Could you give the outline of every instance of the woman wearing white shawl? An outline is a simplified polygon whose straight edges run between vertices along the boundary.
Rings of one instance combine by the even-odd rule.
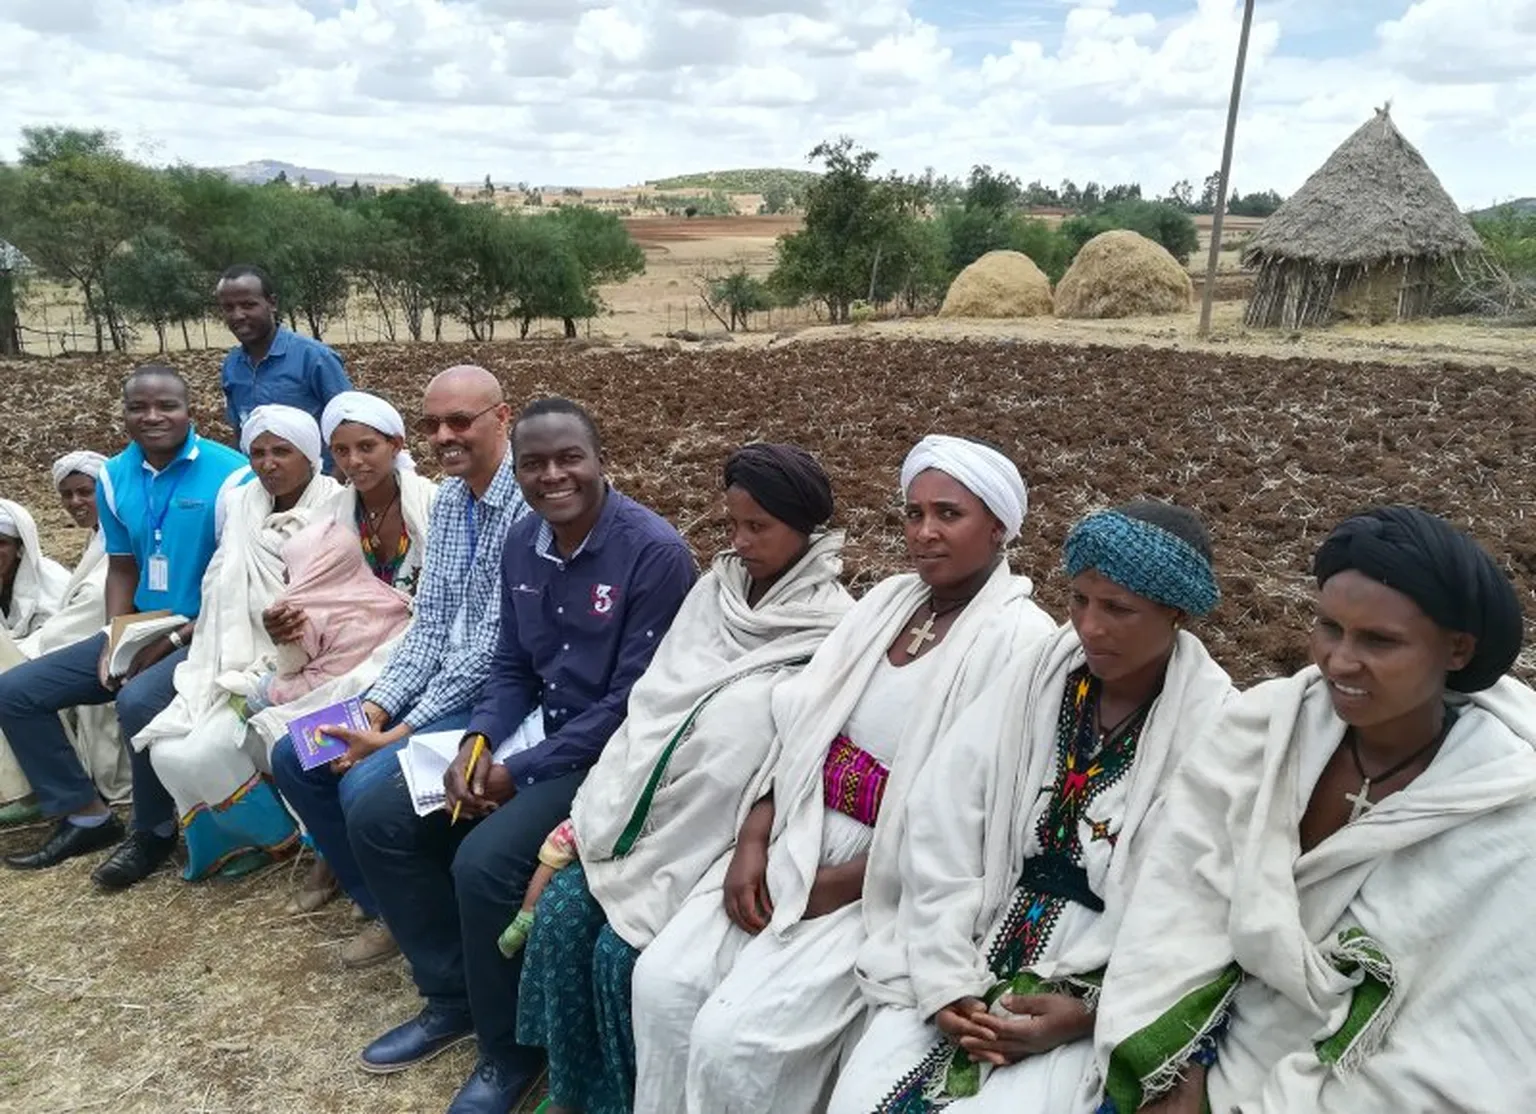
[[[1141,502],[1087,516],[1068,534],[1063,561],[1071,586],[1070,623],[1010,663],[1008,675],[961,714],[908,800],[899,914],[868,941],[857,965],[867,1000],[876,1007],[864,1034],[844,1066],[828,1109],[834,1114],[922,1114],[942,1109],[969,1114],[1088,1114],[1094,1103],[1081,1095],[1092,1058],[1092,1002],[1167,780],[1180,757],[1233,693],[1230,680],[1193,635],[1179,629],[1186,616],[1204,616],[1218,601],[1206,531],[1194,513],[1162,503]]]
[[[61,594],[58,611],[14,646],[21,659],[32,659],[95,635],[105,624],[104,599],[107,561],[98,521],[96,482],[106,458],[100,453],[84,450],[67,453],[52,464],[52,477],[66,511],[78,527],[91,531],[85,547]],[[113,705],[76,707],[61,714],[68,736],[105,801],[126,801],[131,791],[131,770],[121,738]],[[30,788],[0,739],[0,801],[9,800],[13,803],[0,808],[0,825],[29,821],[40,815],[30,799]],[[0,636],[0,658],[9,657],[4,636]]]
[[[805,1114],[823,1100],[840,1052],[862,1008],[852,964],[867,933],[895,914],[899,889],[897,866],[905,829],[904,799],[954,715],[992,681],[1010,656],[1055,626],[1032,601],[1030,581],[1009,572],[1002,548],[1019,533],[1026,507],[1026,489],[1016,467],[1000,452],[968,439],[930,435],[909,453],[901,472],[907,547],[918,573],[889,577],[855,605],[800,675],[776,691],[772,711],[780,752],[769,797],[757,802],[743,826],[725,881],[723,909],[717,886],[692,896],[642,956],[633,979],[637,1054],[636,1114],[677,1110],[685,1090],[689,1111]]]
[[[1310,668],[1245,692],[1187,757],[1167,796],[1165,814],[1132,898],[1101,994],[1096,1041],[1107,1112],[1216,1110],[1226,1114],[1399,1114],[1524,1110],[1536,1089],[1536,1046],[1528,1016],[1536,991],[1536,945],[1529,934],[1536,873],[1528,848],[1536,822],[1536,693],[1504,676],[1520,650],[1523,622],[1514,588],[1478,544],[1442,520],[1413,508],[1387,506],[1347,520],[1322,545],[1313,564],[1319,586]]]
[[[605,746],[572,805],[572,822],[581,862],[559,872],[543,894],[529,940],[519,999],[519,1040],[548,1049],[551,1109],[600,1114],[628,1114],[635,1075],[629,991],[634,961],[706,875],[718,889],[737,829],[766,786],[776,743],[769,709],[773,693],[806,663],[854,601],[839,582],[843,534],[821,529],[834,510],[831,483],[813,456],[792,445],[753,444],[734,453],[724,467],[725,501],[732,525],[733,550],[720,554],[689,594],[646,671],[631,691],[626,720]]]
[[[259,481],[229,490],[224,530],[202,583],[202,603],[189,656],[175,671],[176,699],[132,740],[134,746],[148,749],[157,775],[175,799],[189,852],[184,877],[194,881],[218,871],[241,873],[289,850],[297,841],[297,830],[268,781],[266,748],[248,743],[245,723],[235,702],[251,695],[276,653],[261,616],[284,588],[283,544],[322,512],[337,490],[336,482],[320,473],[321,443],[318,426],[306,412],[286,405],[256,407],[242,428],[242,446]]]
[[[70,577],[62,566],[43,555],[34,518],[21,504],[0,498],[0,672],[20,663],[29,657],[17,645],[38,630],[60,609]],[[5,741],[0,734],[0,804],[23,801],[32,791]],[[4,822],[15,823],[34,818],[25,808],[12,809]]]
[[[333,397],[322,414],[321,429],[337,466],[350,484],[336,494],[329,510],[335,521],[354,532],[374,573],[396,589],[414,594],[425,554],[429,520],[437,491],[436,485],[418,474],[405,444],[405,425],[399,412],[382,397],[351,390]],[[273,778],[290,808],[299,816],[318,855],[287,910],[293,914],[313,912],[343,889],[366,917],[375,918],[378,910],[362,878],[345,835],[342,799],[364,787],[372,777],[389,775],[398,769],[394,746],[374,755],[353,755],[332,765],[304,771],[287,732],[290,721],[366,693],[381,673],[403,634],[378,645],[364,663],[303,697],[253,715],[249,725],[269,750]],[[342,950],[343,961],[353,965],[395,953],[381,922],[376,920]],[[276,606],[262,617],[276,644],[300,637],[304,615]]]

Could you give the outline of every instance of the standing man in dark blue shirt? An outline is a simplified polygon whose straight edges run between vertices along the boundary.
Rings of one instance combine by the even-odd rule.
[[[245,419],[258,406],[268,404],[290,405],[308,412],[319,424],[324,408],[333,396],[353,389],[339,356],[322,342],[296,333],[279,324],[277,296],[267,275],[257,266],[241,264],[226,269],[216,287],[216,297],[225,322],[240,343],[228,353],[221,368],[221,384],[226,400],[227,418],[238,444]],[[327,446],[324,455],[325,470],[333,470]]]
[[[510,528],[502,554],[501,627],[495,658],[455,762],[445,778],[446,808],[419,819],[400,775],[366,789],[347,812],[348,833],[363,873],[427,1003],[418,1016],[377,1038],[361,1055],[362,1067],[377,1074],[401,1070],[476,1035],[480,1062],[449,1107],[450,1114],[508,1114],[539,1074],[541,1052],[517,1044],[515,1030],[521,962],[501,956],[496,938],[518,911],[543,839],[567,815],[576,790],[625,714],[629,690],[645,669],[697,575],[692,555],[678,532],[658,515],[607,486],[596,425],[581,407],[563,398],[530,403],[513,427],[514,468],[531,513]],[[541,707],[544,738],[518,753],[493,755]],[[465,773],[478,740],[486,757]]]

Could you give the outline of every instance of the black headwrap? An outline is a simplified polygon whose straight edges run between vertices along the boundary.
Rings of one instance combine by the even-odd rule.
[[[725,487],[739,486],[748,492],[765,511],[800,533],[808,535],[830,518],[833,511],[833,498],[830,480],[821,466],[811,454],[798,446],[786,444],[754,443],[745,446],[733,453],[724,466]]]
[[[1487,552],[1470,537],[1441,518],[1410,506],[1385,506],[1351,517],[1338,526],[1317,551],[1313,569],[1319,587],[1339,571],[1355,570],[1409,597],[1442,628],[1475,636],[1476,648],[1466,667],[1447,676],[1447,687],[1467,694],[1488,688],[1507,672],[1520,652],[1523,636],[1523,620],[1519,600],[1512,585]]]

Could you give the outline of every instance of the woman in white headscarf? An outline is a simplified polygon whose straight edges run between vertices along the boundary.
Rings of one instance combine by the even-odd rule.
[[[106,622],[104,600],[107,560],[98,523],[96,482],[106,458],[100,453],[83,450],[65,454],[52,465],[53,481],[65,510],[78,527],[91,531],[85,548],[62,591],[57,611],[14,645],[17,657],[29,660],[84,639],[98,632]],[[112,704],[72,709],[61,714],[66,730],[84,766],[106,801],[125,801],[131,790],[131,773]],[[0,803],[0,826],[31,821],[39,815],[23,775],[0,742]],[[0,659],[9,656],[0,637]]]
[[[10,500],[0,499],[0,671],[26,660],[16,644],[37,630],[59,609],[69,576],[63,567],[43,555],[34,518],[23,506]],[[32,791],[0,734],[0,803],[24,802]],[[9,809],[0,818],[0,823],[14,823],[33,818],[25,807]]]
[[[297,830],[269,782],[265,747],[249,745],[240,706],[275,659],[275,647],[263,627],[262,614],[285,588],[282,545],[325,510],[339,486],[320,471],[322,443],[318,426],[306,412],[289,406],[270,405],[256,408],[242,427],[242,445],[258,481],[229,490],[222,538],[202,582],[203,601],[188,659],[175,671],[176,697],[131,743],[141,749],[148,748],[157,775],[175,798],[189,853],[185,877],[193,881],[217,872],[242,874],[297,846]]]
[[[383,399],[363,392],[351,391],[334,396],[322,414],[321,427],[337,467],[350,484],[336,495],[329,509],[334,521],[353,532],[374,575],[400,591],[414,594],[425,553],[429,519],[437,491],[436,485],[417,474],[405,444],[405,425],[398,411]],[[292,720],[365,693],[381,673],[400,636],[380,642],[362,663],[304,696],[253,715],[249,725],[270,750],[274,780],[292,810],[299,815],[319,856],[289,905],[290,913],[312,913],[344,888],[366,916],[377,912],[347,844],[341,808],[342,792],[353,793],[371,778],[398,768],[391,752],[351,756],[333,766],[304,770],[286,732]],[[355,966],[395,951],[381,920],[375,920],[342,950],[343,961]],[[304,613],[280,604],[264,614],[267,631],[277,645],[299,639],[304,626]]]
[[[916,572],[890,577],[854,605],[799,676],[776,690],[771,711],[780,749],[769,787],[742,825],[723,887],[697,890],[641,955],[632,982],[637,1065],[635,1114],[675,1111],[683,1094],[694,1114],[804,1114],[819,1107],[863,1009],[854,963],[866,938],[897,912],[899,860],[905,837],[904,801],[953,717],[991,681],[1013,654],[1052,631],[1055,623],[1032,602],[1030,580],[1011,574],[1002,550],[1018,534],[1028,506],[1025,485],[1016,467],[1001,452],[969,439],[930,435],[910,451],[901,471],[907,550]]]

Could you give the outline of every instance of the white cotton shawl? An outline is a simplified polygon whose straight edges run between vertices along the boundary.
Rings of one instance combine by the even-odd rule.
[[[174,670],[176,695],[172,702],[131,741],[139,751],[164,738],[180,738],[195,732],[214,743],[237,747],[244,741],[244,723],[229,703],[230,696],[251,696],[257,680],[275,657],[275,649],[263,626],[261,615],[284,589],[283,543],[312,521],[339,489],[335,481],[324,475],[314,476],[292,509],[275,513],[272,496],[256,481],[229,490],[220,497],[228,500],[225,526],[217,548],[202,580],[201,604],[188,657]]]
[[[43,555],[35,521],[27,509],[14,501],[0,499],[0,511],[14,523],[21,550],[13,587],[10,609],[0,616],[0,622],[13,639],[20,640],[27,637],[57,611],[70,576],[63,566]]]
[[[773,713],[782,753],[773,777],[775,816],[766,878],[775,909],[770,929],[781,936],[802,919],[820,861],[824,816],[823,766],[829,746],[843,727],[887,650],[931,591],[915,574],[900,574],[879,583],[853,607],[802,673],[775,692]],[[1056,626],[1031,598],[1032,584],[1000,563],[987,582],[956,619],[942,642],[928,653],[943,656],[926,675],[931,686],[919,701],[897,750],[868,853],[861,910],[867,932],[877,929],[895,916],[899,893],[898,853],[906,827],[904,801],[946,728],[965,705],[995,680],[1012,654],[1049,633]]]
[[[688,595],[646,671],[630,692],[626,720],[608,742],[575,798],[571,813],[587,881],[617,935],[636,948],[646,946],[729,849],[749,809],[765,791],[776,750],[771,711],[771,694],[810,658],[854,602],[840,583],[842,532],[817,536],[805,556],[773,585],[754,608],[746,603],[751,577],[735,553],[722,553]]]
[[[982,997],[996,981],[989,968],[985,945],[1006,916],[1023,862],[1040,850],[1033,820],[1039,795],[1048,792],[1056,773],[1057,727],[1067,679],[1085,660],[1077,634],[1069,623],[1010,662],[1006,674],[957,719],[907,803],[909,833],[901,854],[902,899],[891,929],[898,946],[874,937],[857,965],[866,996],[878,1003],[916,1008],[924,1018],[961,997]],[[1114,850],[1086,863],[1091,890],[1105,901],[1105,910],[1078,940],[1054,942],[1053,957],[1029,969],[1046,981],[1100,971],[1105,965],[1165,787],[1178,760],[1201,735],[1234,692],[1230,679],[1193,635],[1180,631],[1158,696],[1140,733]]]
[[[394,638],[379,644],[365,661],[346,674],[325,683],[296,700],[264,710],[251,718],[248,724],[269,750],[287,732],[288,724],[294,719],[366,692],[382,672],[395,647],[404,636],[403,631]],[[402,519],[413,549],[425,553],[430,515],[437,495],[437,485],[410,469],[399,472]],[[316,519],[328,515],[355,534],[357,529],[356,509],[358,496],[354,488],[348,487],[336,491],[329,505],[317,511]]]
[[[1511,679],[1459,701],[1460,715],[1429,770],[1303,855],[1297,829],[1318,776],[1344,735],[1319,670],[1311,667],[1292,677],[1263,684],[1237,698],[1179,769],[1111,961],[1096,1020],[1097,1080],[1152,1093],[1169,1086],[1196,1036],[1178,1006],[1235,962],[1245,973],[1208,1091],[1223,1112],[1390,1114],[1523,1109],[1536,1087],[1536,1043],[1527,1020],[1536,997],[1536,950],[1529,941],[1529,916],[1536,903],[1536,865],[1528,851],[1536,816],[1536,693]],[[1362,972],[1339,970],[1360,953],[1339,938],[1345,929],[1362,929],[1390,964],[1392,993],[1372,1024],[1344,1029]],[[1342,1031],[1354,1035],[1325,1062],[1315,1045]],[[1163,1041],[1165,1018],[1178,1018],[1185,1047]],[[1158,1057],[1126,1053],[1139,1046],[1159,1049]]]

